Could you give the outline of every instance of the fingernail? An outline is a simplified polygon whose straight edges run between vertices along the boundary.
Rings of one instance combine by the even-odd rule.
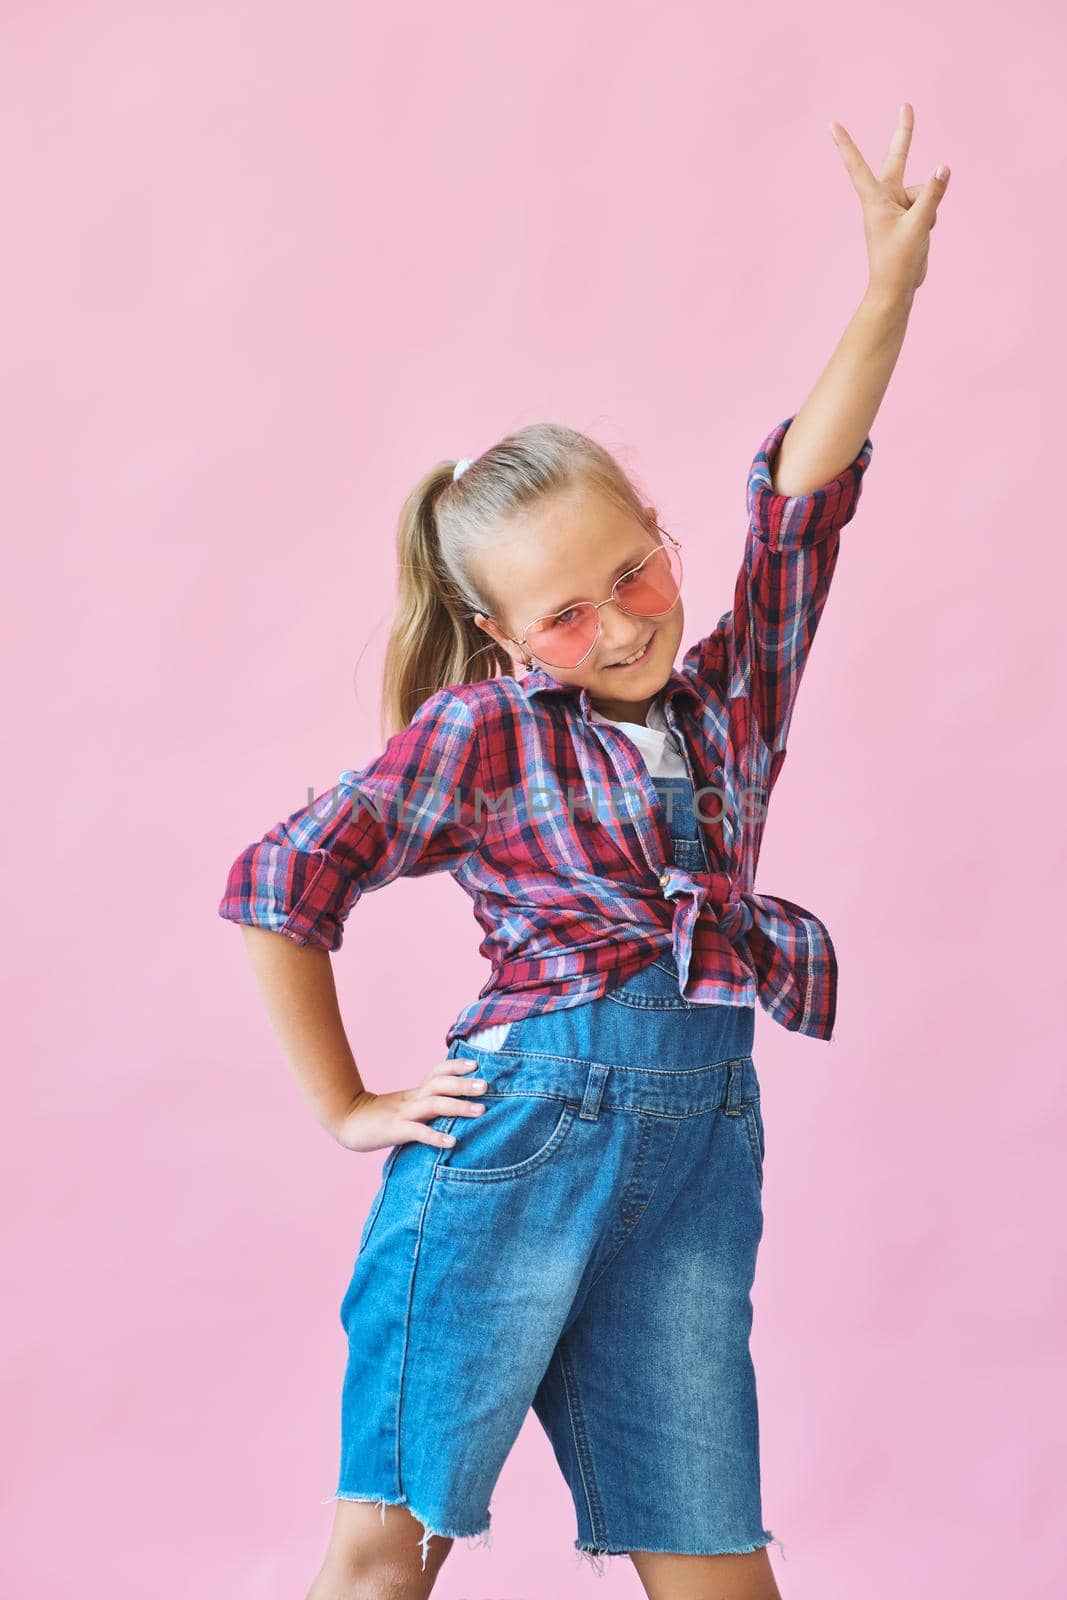
[[[939,165],[935,172],[935,177],[939,180],[943,180],[948,177],[950,169],[944,165]]]

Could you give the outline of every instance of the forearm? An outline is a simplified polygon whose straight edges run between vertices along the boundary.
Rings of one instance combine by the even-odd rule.
[[[290,937],[259,927],[243,924],[242,931],[274,1033],[303,1094],[321,1125],[332,1132],[364,1088],[342,1024],[330,953],[322,948],[297,945]]]
[[[833,479],[854,460],[870,431],[894,369],[905,336],[913,295],[882,296],[868,292],[860,302],[821,377],[794,417],[783,438],[773,467],[774,492],[790,495],[807,494]]]

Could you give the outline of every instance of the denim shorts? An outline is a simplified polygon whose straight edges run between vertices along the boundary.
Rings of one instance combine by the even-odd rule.
[[[439,1116],[429,1124],[457,1136],[447,1149],[412,1140],[393,1147],[385,1159],[339,1314],[348,1338],[336,1498],[406,1506],[423,1526],[423,1564],[431,1535],[489,1542],[491,1491],[531,1407],[545,1431],[576,1508],[576,1550],[602,1572],[602,1556],[641,1550],[704,1554],[753,1551],[774,1539],[762,1521],[756,1382],[749,1348],[765,1147],[759,1085],[753,1060],[754,1008],[690,1003],[681,995],[677,965],[668,953],[599,999],[497,1026],[453,1041],[446,1054],[475,1060],[488,1085],[479,1117]],[[697,841],[673,836],[676,861]]]

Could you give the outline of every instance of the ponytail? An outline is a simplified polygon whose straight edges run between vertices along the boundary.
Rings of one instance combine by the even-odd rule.
[[[386,649],[383,676],[382,711],[386,738],[407,724],[424,699],[446,685],[479,681],[513,669],[511,657],[473,622],[474,613],[491,609],[451,574],[442,556],[436,510],[437,500],[452,481],[452,465],[445,462],[426,475],[414,488],[403,505],[397,528],[397,607]]]
[[[594,490],[644,521],[645,509],[639,491],[611,452],[587,435],[561,424],[541,423],[524,426],[468,462],[457,480],[452,462],[440,462],[414,486],[401,509],[396,538],[398,563],[397,608],[387,645],[383,677],[382,716],[386,738],[406,725],[426,698],[447,685],[477,682],[503,674],[514,676],[514,658],[473,621],[476,613],[499,618],[492,598],[475,583],[474,566],[491,571],[492,547],[509,520],[544,499],[582,486]]]

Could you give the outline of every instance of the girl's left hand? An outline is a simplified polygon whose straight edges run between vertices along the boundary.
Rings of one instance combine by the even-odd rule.
[[[936,221],[936,209],[946,190],[950,168],[941,165],[927,183],[905,188],[904,170],[914,124],[914,112],[910,103],[904,103],[880,175],[876,178],[842,124],[831,121],[831,131],[862,204],[869,269],[869,292],[910,300],[926,276],[930,233]]]

